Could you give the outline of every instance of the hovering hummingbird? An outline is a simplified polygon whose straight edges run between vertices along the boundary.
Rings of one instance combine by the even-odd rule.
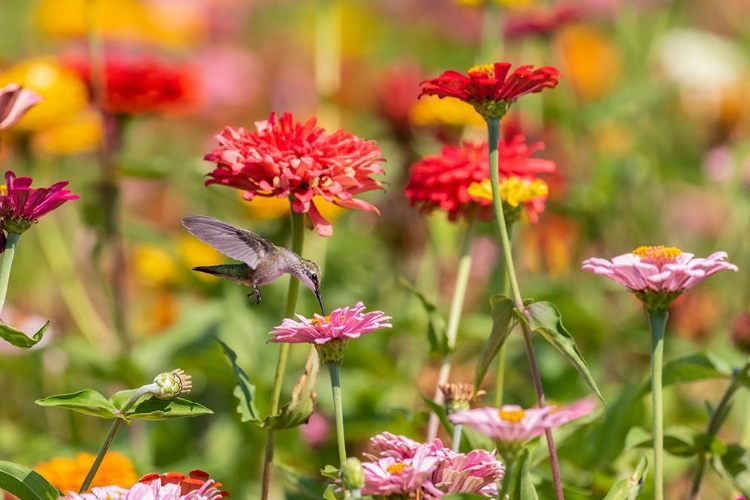
[[[194,267],[193,270],[217,276],[252,287],[253,291],[247,297],[257,295],[256,304],[261,303],[262,297],[258,286],[272,282],[287,272],[297,278],[315,293],[324,316],[325,313],[320,290],[321,270],[315,262],[301,257],[291,250],[277,246],[255,233],[231,225],[208,216],[196,215],[183,218],[182,223],[190,233],[229,257],[244,262],[240,264],[230,264]]]

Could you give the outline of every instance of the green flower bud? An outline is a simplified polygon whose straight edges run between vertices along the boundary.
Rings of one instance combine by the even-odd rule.
[[[344,488],[352,492],[361,490],[365,484],[365,474],[364,469],[360,461],[356,458],[350,457],[344,461],[341,467],[341,477]]]

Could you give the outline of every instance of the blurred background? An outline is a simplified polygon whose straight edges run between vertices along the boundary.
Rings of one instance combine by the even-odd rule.
[[[639,301],[616,285],[579,269],[583,258],[616,256],[642,245],[672,245],[702,257],[723,249],[741,273],[720,273],[673,303],[666,345],[666,359],[708,349],[730,366],[741,366],[745,356],[734,346],[731,335],[747,335],[750,207],[750,4],[743,0],[656,1],[582,0],[576,2],[408,0],[352,1],[219,0],[0,0],[0,87],[14,81],[43,95],[45,100],[2,137],[1,165],[44,186],[65,178],[81,199],[63,206],[21,237],[2,320],[30,333],[51,318],[51,330],[41,344],[27,352],[0,344],[0,458],[28,465],[98,450],[110,423],[33,404],[40,397],[92,388],[106,395],[148,383],[157,373],[180,367],[193,376],[192,399],[214,410],[213,416],[164,422],[136,421],[119,435],[113,447],[134,462],[137,473],[206,469],[236,498],[257,498],[265,432],[239,421],[233,373],[214,337],[230,345],[257,388],[256,404],[265,416],[279,346],[266,344],[267,332],[282,321],[288,279],[265,286],[261,305],[246,297],[248,288],[192,273],[191,267],[229,261],[182,229],[181,217],[203,213],[252,230],[282,245],[288,241],[288,204],[261,199],[246,203],[237,190],[203,184],[213,165],[203,160],[224,126],[252,128],[272,112],[290,111],[302,122],[315,115],[330,132],[340,127],[379,143],[386,159],[385,191],[362,194],[382,215],[322,207],[335,229],[329,240],[307,231],[304,255],[323,267],[323,295],[328,309],[362,302],[393,317],[393,327],[350,344],[342,371],[349,455],[360,455],[369,437],[385,430],[423,440],[428,415],[421,396],[431,397],[441,360],[428,356],[427,314],[400,278],[416,284],[447,316],[463,229],[440,212],[425,216],[410,206],[403,191],[412,163],[464,138],[485,139],[484,123],[467,104],[417,97],[422,79],[492,61],[557,66],[563,75],[558,88],[520,99],[502,125],[546,146],[537,156],[557,162],[557,173],[546,177],[551,194],[538,224],[519,223],[513,241],[524,295],[557,304],[609,405],[560,444],[568,498],[602,498],[614,480],[629,472],[646,449],[622,451],[631,426],[651,427],[647,399],[634,395],[648,373],[650,340]],[[318,381],[318,409],[309,426],[278,433],[276,498],[312,498],[325,488],[317,470],[337,460],[328,378]],[[483,222],[474,241],[472,277],[458,338],[452,382],[471,382],[477,353],[491,328],[488,298],[501,290],[494,226]],[[705,427],[705,403],[715,404],[727,384],[726,379],[674,386],[665,392],[667,424]],[[548,400],[568,403],[589,393],[576,371],[545,342],[537,345]],[[112,94],[106,104],[118,116],[116,137],[101,157],[101,138],[111,133],[91,99],[87,51],[92,46],[104,52]],[[535,403],[522,341],[515,334],[509,341],[505,401],[528,407]],[[750,445],[746,419],[750,398],[741,393],[721,438]],[[684,498],[692,460],[667,457],[670,498]],[[284,399],[302,371],[308,348],[292,346]],[[728,485],[709,472],[705,498],[730,498]],[[314,296],[303,288],[297,312],[310,317],[317,308]]]

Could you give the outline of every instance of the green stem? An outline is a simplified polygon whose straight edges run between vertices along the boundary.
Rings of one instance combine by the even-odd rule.
[[[653,312],[647,311],[651,335],[651,366],[653,421],[654,480],[654,500],[664,500],[663,449],[663,443],[664,439],[663,426],[662,370],[663,364],[664,338],[665,328],[668,317],[668,311]]]
[[[2,311],[6,299],[9,282],[10,273],[14,256],[15,250],[20,234],[14,233],[8,233],[2,259],[2,263],[0,265],[0,312]]]
[[[444,400],[440,386],[447,383],[450,375],[452,359],[451,352],[455,346],[465,297],[469,279],[472,261],[470,252],[476,224],[476,208],[472,203],[467,214],[467,222],[464,234],[461,253],[446,331],[447,345],[447,352],[443,359],[436,386],[434,401],[438,404],[442,404]],[[428,443],[433,441],[437,435],[439,420],[436,414],[432,413],[429,420],[427,438]]]
[[[338,447],[340,466],[343,464],[347,457],[346,453],[345,444],[344,426],[343,415],[342,396],[340,378],[340,364],[331,362],[328,366],[330,376],[333,398],[335,417],[335,423]]]
[[[507,224],[504,215],[500,190],[499,167],[499,149],[500,127],[499,119],[487,119],[489,149],[490,171],[490,178],[493,197],[492,203],[495,221],[500,238],[506,272],[513,302],[518,310],[524,310],[524,306],[514,267]],[[539,408],[546,407],[545,399],[537,362],[531,338],[531,332],[528,324],[522,320],[521,324],[526,351]],[[558,459],[555,445],[551,429],[547,428],[545,432],[549,453],[553,479],[557,500],[564,500]]]
[[[454,424],[453,428],[452,445],[452,451],[457,453],[459,452],[462,435],[462,424]]]
[[[275,416],[279,409],[283,379],[289,351],[291,344],[281,343],[272,392],[269,414]],[[268,430],[265,448],[262,481],[262,500],[268,500],[273,469],[273,461],[275,445],[275,430]],[[304,233],[303,214],[290,210],[291,218],[291,229],[292,233],[291,250],[301,256],[304,240]],[[300,280],[290,277],[285,317],[293,317],[296,308]]]
[[[495,407],[498,408],[502,407],[504,387],[504,378],[506,362],[507,342],[500,347],[497,356],[497,367],[495,389]],[[509,284],[508,275],[505,269],[504,259],[502,260],[499,268],[502,278],[502,294],[507,295],[509,290]],[[508,226],[509,243],[512,238],[513,232],[513,226],[512,224]]]

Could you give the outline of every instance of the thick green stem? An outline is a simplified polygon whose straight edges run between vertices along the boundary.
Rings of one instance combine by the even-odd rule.
[[[506,341],[500,348],[497,355],[497,365],[495,389],[495,408],[501,408],[503,400],[505,367],[506,363],[507,343]],[[507,295],[509,291],[509,281],[507,272],[505,270],[504,260],[501,262],[499,270],[501,274],[502,284],[502,294]],[[513,226],[512,224],[508,226],[509,243],[512,240]]]
[[[654,500],[664,500],[663,449],[664,435],[663,428],[663,411],[662,378],[664,340],[665,328],[669,313],[665,311],[655,312],[647,312],[651,334],[651,368],[653,419],[654,481]]]
[[[331,362],[328,366],[330,376],[333,398],[335,418],[335,423],[340,467],[347,458],[345,446],[344,424],[343,415],[342,396],[340,378],[340,364]]]
[[[8,233],[2,259],[2,263],[0,265],[0,312],[2,312],[7,294],[10,274],[16,246],[21,234],[15,233]]]
[[[500,190],[499,167],[499,151],[500,123],[498,119],[487,119],[489,149],[490,171],[490,178],[493,197],[492,203],[495,221],[500,238],[506,272],[511,293],[511,297],[517,309],[523,310],[524,306],[515,271],[512,255],[508,230],[504,215]],[[536,393],[538,406],[543,409],[546,405],[544,394],[535,354],[531,340],[531,332],[527,323],[521,322],[522,331],[534,387]],[[545,434],[548,446],[554,486],[557,500],[563,500],[564,498],[557,454],[551,429],[547,428]]]
[[[450,310],[446,332],[446,337],[448,352],[444,357],[438,377],[434,398],[436,404],[441,404],[444,400],[440,386],[448,382],[452,365],[451,352],[455,346],[464,302],[469,279],[472,261],[470,251],[476,224],[476,206],[471,206],[467,215],[467,223],[463,239],[462,247]],[[436,414],[432,412],[428,425],[427,441],[431,442],[437,435],[439,420]]]
[[[269,414],[274,415],[278,412],[285,369],[290,347],[289,343],[281,343],[276,369]],[[275,443],[275,431],[269,430],[267,436],[265,448],[262,481],[262,500],[268,500],[273,469],[273,462]],[[291,250],[300,255],[302,251],[304,239],[304,233],[303,214],[290,210],[292,235]],[[300,280],[290,277],[285,317],[291,317],[295,314]]]

